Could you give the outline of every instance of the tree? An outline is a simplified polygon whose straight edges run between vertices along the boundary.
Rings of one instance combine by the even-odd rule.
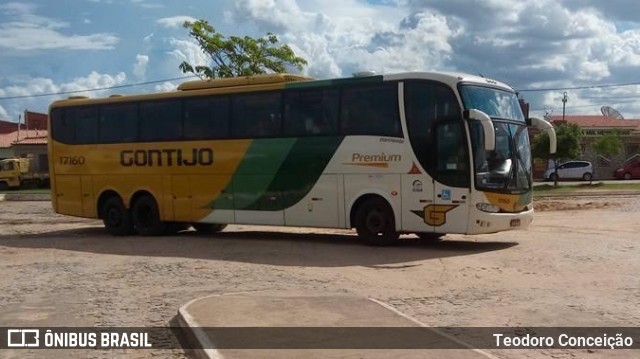
[[[617,132],[607,133],[600,137],[593,143],[592,147],[596,153],[605,157],[612,157],[618,155],[622,150],[624,144]]]
[[[559,159],[572,159],[580,156],[581,152],[580,142],[582,135],[581,129],[577,124],[567,123],[563,123],[555,128],[557,140],[557,150],[555,154],[549,154],[549,138],[546,132],[542,133],[535,137],[532,144],[532,153],[533,157],[548,160],[553,158],[556,174],[557,174],[557,163]],[[557,185],[557,175],[555,177],[554,184]]]
[[[301,71],[307,63],[305,59],[298,57],[288,45],[277,46],[278,40],[277,36],[271,33],[261,38],[241,37],[231,36],[227,38],[218,32],[205,20],[198,20],[194,22],[185,22],[183,26],[190,30],[190,37],[196,39],[202,51],[211,57],[212,67],[202,65],[194,66],[185,61],[178,67],[185,73],[192,73],[202,79],[220,78],[255,75],[270,72],[280,73],[286,72],[287,66],[292,66]]]
[[[606,157],[610,158],[619,154],[622,150],[624,144],[620,137],[618,132],[611,132],[605,134],[597,139],[592,146],[596,154]]]

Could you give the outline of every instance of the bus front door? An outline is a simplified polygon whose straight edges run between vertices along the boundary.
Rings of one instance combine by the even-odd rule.
[[[428,209],[428,217],[435,228],[435,233],[466,233],[468,225],[468,218],[469,214],[468,205],[470,201],[470,172],[464,123],[459,121],[440,122],[436,127],[436,151],[434,191],[434,205]]]

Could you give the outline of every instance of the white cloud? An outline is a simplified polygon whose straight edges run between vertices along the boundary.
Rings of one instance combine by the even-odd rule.
[[[68,82],[60,83],[56,83],[53,79],[41,77],[33,78],[26,78],[19,83],[13,84],[0,89],[0,97],[21,96],[28,96],[24,100],[7,102],[5,107],[8,117],[15,118],[26,108],[36,111],[42,112],[46,112],[48,107],[51,102],[58,98],[65,98],[72,95],[79,95],[91,97],[100,97],[107,96],[113,92],[107,89],[98,91],[86,91],[84,90],[102,89],[124,84],[127,78],[125,73],[120,72],[113,75],[100,73],[93,71],[84,77],[78,77]],[[55,96],[37,97],[28,97],[29,96],[54,93],[59,93],[61,92],[73,92],[73,94],[68,94]]]
[[[9,115],[7,111],[0,105],[0,120],[9,120]]]
[[[177,85],[172,82],[164,82],[161,84],[159,84],[154,87],[154,91],[157,92],[167,92],[174,91],[177,89]]]
[[[164,27],[169,28],[181,28],[186,21],[193,22],[197,21],[196,20],[195,18],[188,16],[175,16],[173,17],[169,17],[156,20],[156,23]]]
[[[179,60],[178,64],[182,62],[182,61],[186,61],[195,67],[199,65],[208,65],[210,60],[210,59],[207,55],[203,53],[199,46],[195,41],[189,40],[181,40],[172,38],[168,40],[169,44],[175,49],[168,53],[170,57]],[[177,64],[176,67],[177,70]]]
[[[35,5],[27,3],[19,2],[11,2],[4,4],[0,5],[0,11],[8,15],[12,16],[19,15],[23,15],[31,13],[35,9]]]
[[[64,35],[61,30],[71,27],[68,23],[45,17],[34,15],[35,6],[19,3],[8,3],[0,7],[1,13],[14,20],[0,24],[0,48],[7,48],[13,50],[44,50],[61,49],[84,50],[98,50],[113,49],[119,40],[114,34],[101,33],[86,35]]]
[[[136,62],[133,67],[133,75],[140,79],[144,78],[146,73],[147,67],[149,60],[149,56],[145,55],[141,55],[139,53],[136,57]]]
[[[144,0],[131,0],[131,4],[132,3],[140,7],[147,9],[160,9],[166,7],[162,4],[154,3],[149,3]]]
[[[279,30],[281,42],[290,44],[297,54],[308,60],[307,73],[315,77],[337,77],[347,75],[355,71],[372,70],[383,73],[412,70],[431,69],[444,66],[453,50],[449,43],[449,39],[457,34],[444,16],[424,13],[419,13],[407,18],[409,14],[406,8],[384,5],[373,5],[358,1],[349,0],[311,1],[306,1],[304,11],[295,0],[243,0],[236,2],[236,9],[229,17],[234,20],[255,23],[263,32]],[[408,28],[404,20],[412,23]]]

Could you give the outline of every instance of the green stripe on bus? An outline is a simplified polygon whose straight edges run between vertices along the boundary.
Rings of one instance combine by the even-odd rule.
[[[296,204],[308,194],[317,182],[331,159],[344,139],[341,135],[333,137],[314,137],[300,138],[293,147],[273,181],[269,188],[268,192],[273,193],[282,193],[283,200],[281,209],[288,208]]]
[[[248,149],[238,167],[225,191],[227,193],[233,193],[233,200],[224,195],[215,200],[210,206],[215,209],[256,209],[254,204],[264,197],[266,191],[296,141],[296,137],[286,139],[262,139],[254,140]]]
[[[333,137],[314,137],[280,140],[256,140],[249,149],[225,192],[233,192],[235,201],[221,197],[212,203],[211,207],[218,209],[226,209],[268,211],[279,211],[294,205],[307,195],[316,183],[343,140],[343,135]]]

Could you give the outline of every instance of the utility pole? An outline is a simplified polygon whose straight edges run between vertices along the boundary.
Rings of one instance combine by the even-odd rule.
[[[566,91],[565,93],[564,91],[562,100],[563,106],[562,123],[564,124],[565,123],[566,109],[566,104],[568,100],[568,95]],[[557,171],[558,167],[557,158],[556,156],[554,159],[554,185],[557,186],[558,184],[558,176]]]
[[[564,92],[562,100],[563,104],[563,115],[562,120],[564,124],[565,118],[566,108],[566,104],[568,100],[567,92]]]

